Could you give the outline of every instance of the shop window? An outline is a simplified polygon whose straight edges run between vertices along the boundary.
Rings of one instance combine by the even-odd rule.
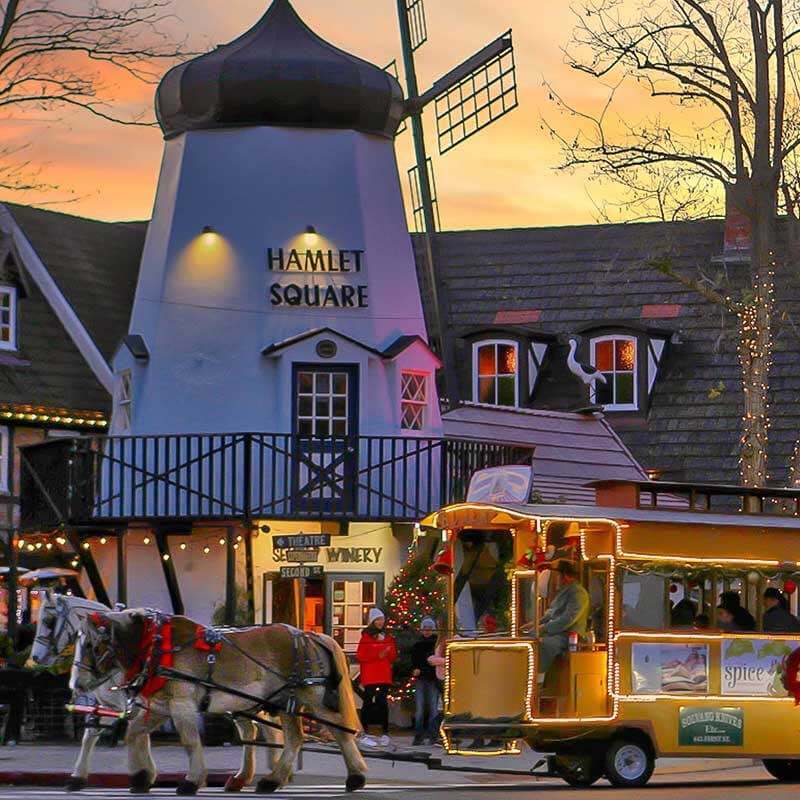
[[[346,652],[356,652],[363,628],[367,626],[369,610],[377,604],[378,582],[374,579],[341,578],[333,580],[331,600],[332,606],[331,632],[333,637]]]
[[[518,405],[518,393],[519,347],[516,342],[510,341],[495,340],[475,343],[473,347],[473,401],[491,405],[515,407]]]
[[[604,377],[607,383],[595,382],[590,401],[604,406],[608,410],[634,410],[638,409],[637,374],[637,339],[629,336],[609,336],[591,339],[591,363]]]
[[[401,426],[402,430],[418,431],[424,429],[425,411],[427,404],[427,374],[412,372],[403,372],[401,376]]]
[[[0,349],[5,350],[17,350],[16,333],[16,316],[17,296],[15,287],[4,286],[0,286]]]
[[[0,427],[0,492],[7,493],[9,490],[9,468],[11,455],[10,452],[10,436],[8,427]]]

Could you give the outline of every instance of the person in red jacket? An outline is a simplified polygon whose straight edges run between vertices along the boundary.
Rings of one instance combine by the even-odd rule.
[[[363,630],[356,654],[360,667],[360,680],[365,692],[361,713],[361,720],[365,733],[364,743],[370,745],[379,744],[384,747],[389,746],[391,741],[388,735],[388,696],[392,683],[392,666],[397,657],[396,641],[384,630],[386,621],[384,613],[378,608],[371,608],[368,617],[368,626]],[[382,735],[377,742],[367,737],[370,723],[381,725]]]

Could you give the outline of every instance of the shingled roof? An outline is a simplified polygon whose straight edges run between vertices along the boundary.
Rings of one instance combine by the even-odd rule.
[[[582,414],[526,409],[511,409],[468,403],[445,413],[442,419],[445,436],[461,439],[484,439],[533,447],[533,488],[543,502],[566,502],[591,505],[595,503],[596,491],[588,484],[600,480],[647,480],[646,474],[605,419],[596,414]]]
[[[447,322],[456,335],[506,320],[530,322],[529,329],[557,335],[573,333],[591,324],[639,324],[678,335],[668,350],[651,397],[647,419],[606,415],[643,467],[663,471],[665,479],[738,483],[738,443],[743,406],[735,318],[648,264],[652,259],[668,256],[675,268],[696,275],[699,267],[710,273],[722,268],[711,264],[722,253],[723,221],[712,221],[445,232],[436,237],[435,256],[449,306]],[[772,419],[769,474],[773,483],[786,484],[787,468],[800,427],[800,271],[785,267],[776,274],[775,353],[770,396]],[[567,346],[559,343],[550,347],[532,404],[536,408],[571,410],[587,405],[586,391],[566,369]],[[744,288],[748,284],[747,265],[729,263],[726,267],[733,286]],[[460,353],[462,385],[466,390],[471,359]]]
[[[104,357],[109,360],[118,343],[127,332],[147,223],[108,223],[26,206],[5,203],[4,205],[29,241]],[[90,368],[49,303],[32,279],[25,282],[30,292],[19,304],[19,353],[0,359],[0,398],[4,404],[21,405],[109,413],[111,399]]]

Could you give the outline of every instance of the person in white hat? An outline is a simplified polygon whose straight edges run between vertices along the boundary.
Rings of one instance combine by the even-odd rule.
[[[385,748],[392,744],[388,735],[389,723],[388,695],[393,681],[392,666],[397,657],[397,649],[395,641],[385,630],[386,619],[383,611],[377,607],[371,609],[368,614],[368,626],[363,630],[356,654],[361,670],[360,681],[365,691],[361,714],[361,720],[365,733],[362,743],[371,746],[378,744]],[[369,724],[378,724],[382,732],[380,739],[376,742],[369,737]]]

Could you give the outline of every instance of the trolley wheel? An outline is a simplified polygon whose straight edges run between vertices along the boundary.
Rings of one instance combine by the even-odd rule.
[[[620,738],[612,740],[605,754],[605,774],[612,785],[622,788],[631,788],[644,786],[649,780],[655,767],[655,758],[649,743],[638,738]]]
[[[552,766],[557,775],[572,787],[589,787],[602,777],[603,771],[602,762],[595,754],[587,753],[565,756],[557,756],[553,758]]]
[[[763,759],[763,765],[770,774],[780,782],[789,783],[796,783],[800,782],[800,760],[794,759]]]

